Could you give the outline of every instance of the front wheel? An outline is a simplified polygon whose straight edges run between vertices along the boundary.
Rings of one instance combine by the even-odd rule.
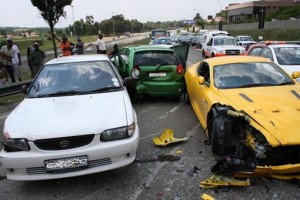
[[[211,140],[212,146],[212,153],[218,155],[220,154],[220,145],[219,141],[218,136],[217,126],[215,122],[213,122],[212,125],[212,136]]]

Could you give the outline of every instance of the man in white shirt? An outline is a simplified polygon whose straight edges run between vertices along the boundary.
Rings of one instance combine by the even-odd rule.
[[[103,35],[101,34],[99,34],[99,37],[96,42],[97,52],[99,54],[106,54],[106,48],[105,43],[103,39]]]
[[[16,52],[14,58],[12,60],[15,76],[17,77],[19,81],[22,81],[21,76],[21,57],[19,49],[17,45],[15,44],[13,44],[12,48],[15,49]]]
[[[16,54],[16,50],[13,47],[13,42],[12,38],[8,38],[7,41],[7,45],[2,46],[0,51],[0,55],[1,55],[4,67],[8,73],[12,83],[16,82],[15,81],[15,77],[13,65],[12,61]]]

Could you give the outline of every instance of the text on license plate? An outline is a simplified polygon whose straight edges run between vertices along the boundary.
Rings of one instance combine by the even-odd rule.
[[[47,171],[51,171],[67,169],[83,167],[87,166],[88,163],[87,156],[78,156],[80,157],[65,158],[53,160],[49,160],[45,161],[45,166]]]
[[[149,77],[165,77],[167,74],[168,73],[149,73]]]

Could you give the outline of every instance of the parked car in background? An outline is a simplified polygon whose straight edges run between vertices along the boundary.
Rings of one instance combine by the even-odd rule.
[[[172,41],[170,37],[162,37],[158,38],[154,38],[154,40],[151,40],[149,43],[149,45],[159,45],[164,44],[171,45],[172,43]]]
[[[199,41],[200,36],[191,36],[191,41],[190,39],[191,45],[191,46],[195,46],[197,41],[198,39]]]
[[[168,37],[170,35],[169,31],[168,31],[164,29],[155,29],[157,30],[152,30],[150,35],[152,43],[154,39],[157,38],[164,37]]]
[[[239,45],[244,47],[246,50],[252,45],[258,43],[256,42],[255,42],[251,36],[245,35],[238,35],[240,36],[236,36],[236,39]]]
[[[203,57],[207,58],[212,57],[222,56],[233,55],[244,55],[246,51],[245,48],[238,45],[236,40],[234,37],[230,36],[215,36],[213,37],[212,37],[203,49]]]
[[[300,76],[300,71],[293,73],[293,79],[279,66],[268,59],[260,57],[248,56],[227,56],[207,59],[188,67],[185,76],[187,91],[185,95],[185,101],[191,104],[196,115],[212,145],[211,147],[214,154],[222,157],[212,169],[212,173],[227,175],[233,175],[239,173],[247,173],[247,177],[256,175],[261,176],[271,176],[290,179],[297,178],[300,171],[300,137],[299,133],[300,127],[299,108],[300,85],[296,83],[295,79]]]
[[[279,65],[283,68],[290,74],[294,71],[300,71],[300,41],[266,41],[255,45],[251,46],[246,53],[246,55],[259,56],[261,56],[269,59]],[[297,79],[297,82],[300,82],[300,79]]]
[[[133,102],[137,99],[141,99],[144,95],[157,96],[171,96],[174,100],[179,101],[184,89],[184,74],[186,67],[187,58],[189,49],[189,45],[145,45],[143,46],[127,46],[120,49],[118,60],[116,64],[122,77],[124,78],[128,77],[132,77],[137,80],[133,86],[128,86],[127,88]]]
[[[7,174],[7,178],[13,180],[39,180],[64,178],[96,173],[122,167],[132,163],[135,159],[139,141],[139,128],[136,114],[125,87],[130,83],[130,79],[122,79],[106,55],[83,55],[79,56],[67,56],[51,60],[44,65],[28,89],[24,87],[25,99],[10,114],[5,121],[3,133],[4,141],[0,156],[0,162]]]
[[[195,47],[199,49],[202,49],[204,45],[205,40],[207,36],[205,35],[200,35],[202,36],[198,36],[195,44]]]
[[[184,44],[191,45],[191,35],[188,33],[181,33],[178,38],[178,40],[180,44]]]

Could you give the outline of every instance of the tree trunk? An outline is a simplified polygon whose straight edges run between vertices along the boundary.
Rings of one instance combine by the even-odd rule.
[[[54,50],[53,48],[55,57],[56,59],[58,57],[56,44],[56,40],[54,32],[54,26],[52,26],[50,25],[51,34],[52,38],[53,46]]]

